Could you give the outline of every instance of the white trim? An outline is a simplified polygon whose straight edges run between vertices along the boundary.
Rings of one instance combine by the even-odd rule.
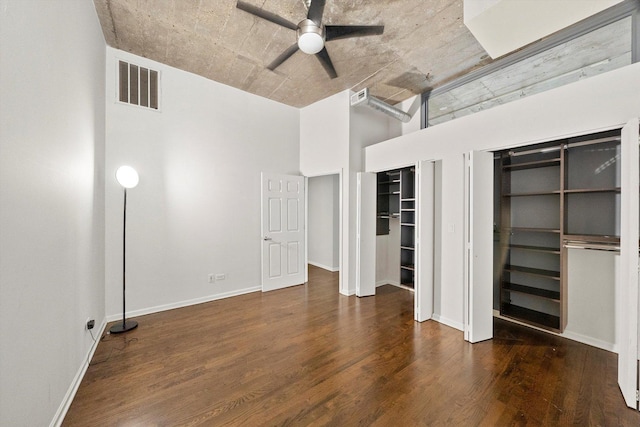
[[[312,265],[316,267],[321,268],[325,270],[327,270],[331,272],[335,272],[339,271],[339,267],[330,267],[320,263],[317,263],[309,260],[308,259],[307,264]]]
[[[355,295],[356,292],[355,289],[345,291],[342,289],[340,289],[339,293],[342,295],[347,296],[351,296]]]
[[[576,333],[565,329],[564,333],[559,336],[575,341],[617,354],[617,345],[610,343],[591,337]]]
[[[385,285],[400,286],[400,283],[397,281],[386,280],[376,281],[376,287],[379,287]]]
[[[100,341],[98,337],[93,343],[90,348],[84,361],[78,370],[71,383],[59,407],[50,424],[50,427],[57,427],[61,426],[82,381]],[[100,338],[103,334],[107,324],[107,321],[105,317],[100,326],[99,333],[95,335]]]
[[[500,315],[499,310],[493,309],[493,317],[501,319],[510,322],[542,332],[559,337],[564,338],[604,350],[618,354],[617,353],[617,345],[591,337],[566,330],[561,334],[521,322],[514,319],[505,317]]]
[[[445,325],[456,329],[460,331],[464,331],[463,323],[461,322],[455,321],[434,313],[432,317],[432,320],[436,321]]]
[[[262,288],[259,286],[252,287],[208,296],[158,306],[146,308],[128,312],[126,316],[128,318],[140,316],[189,306],[213,301],[255,292],[259,292]],[[122,313],[114,314],[107,316],[107,322],[116,321],[122,319]]]

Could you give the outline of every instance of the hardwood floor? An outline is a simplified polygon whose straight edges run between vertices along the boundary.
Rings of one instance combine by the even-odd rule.
[[[488,426],[595,425],[640,426],[640,414],[626,407],[617,386],[616,354],[502,321],[495,320],[495,339],[472,345],[464,342],[461,332],[433,321],[418,323],[413,321],[413,293],[391,286],[382,286],[375,297],[361,298],[338,295],[337,274],[311,267],[309,284],[263,294],[255,293],[136,318],[141,326],[125,335],[104,335],[64,422],[63,426],[104,426],[339,425],[415,426],[424,425]]]

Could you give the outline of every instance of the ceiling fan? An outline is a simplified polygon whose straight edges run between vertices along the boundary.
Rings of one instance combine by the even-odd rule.
[[[273,13],[264,10],[256,6],[241,1],[237,1],[237,8],[263,19],[297,32],[297,42],[288,48],[267,66],[269,70],[273,71],[299,50],[308,54],[315,54],[331,79],[336,78],[337,74],[325,46],[325,41],[355,37],[381,35],[384,30],[384,25],[322,25],[322,18],[326,0],[312,0],[308,11],[307,18],[301,21],[297,25]]]

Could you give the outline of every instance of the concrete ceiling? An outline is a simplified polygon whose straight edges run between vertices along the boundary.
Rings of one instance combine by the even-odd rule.
[[[296,41],[296,32],[258,18],[236,8],[236,0],[94,0],[107,44],[112,47],[160,62],[254,94],[296,107],[302,107],[347,89],[358,90],[368,87],[373,95],[389,103],[394,104],[447,82],[491,61],[487,54],[464,25],[462,0],[327,0],[323,23],[337,25],[385,25],[384,35],[328,41],[326,47],[339,76],[333,80],[329,78],[318,60],[299,51],[274,71],[266,70],[267,65]],[[296,23],[306,18],[307,10],[304,0],[245,0],[249,3]]]

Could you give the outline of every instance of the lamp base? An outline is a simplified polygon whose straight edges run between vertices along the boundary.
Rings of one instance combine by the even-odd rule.
[[[115,334],[126,332],[131,330],[137,328],[138,324],[138,322],[134,320],[127,320],[123,323],[122,321],[115,324],[109,329],[110,333]]]

